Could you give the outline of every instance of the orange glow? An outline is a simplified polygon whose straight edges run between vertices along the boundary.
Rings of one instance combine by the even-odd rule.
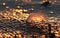
[[[43,17],[41,16],[39,17],[34,17],[30,18],[33,20],[31,21],[39,22],[43,20]]]
[[[46,2],[50,0],[48,0],[43,0],[43,2]]]
[[[47,15],[40,13],[31,13],[28,18],[27,21],[28,22],[38,22],[38,23],[46,20],[45,16]]]

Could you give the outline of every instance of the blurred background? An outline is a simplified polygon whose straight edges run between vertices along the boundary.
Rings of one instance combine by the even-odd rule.
[[[49,0],[49,3],[47,7],[46,7],[43,5],[42,4],[46,1],[44,0],[0,0],[0,38],[50,38],[50,34],[53,33],[54,33],[55,36],[52,37],[60,38],[60,0]],[[49,29],[49,24],[51,24],[51,26]]]

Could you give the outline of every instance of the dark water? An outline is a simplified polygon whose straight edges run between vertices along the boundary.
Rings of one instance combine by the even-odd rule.
[[[50,15],[55,16],[57,16],[58,15],[59,17],[60,13],[60,5],[55,5],[47,7],[44,7],[39,4],[31,4],[23,5],[20,3],[9,2],[5,2],[8,4],[5,6],[1,5],[0,6],[0,10],[5,10],[6,8],[6,6],[8,6],[11,8],[15,8],[16,10],[16,6],[19,6],[17,5],[24,7],[20,9],[29,9],[33,7],[35,10],[33,11],[38,11],[43,10],[46,14],[50,14],[50,11],[53,11],[55,13]]]

